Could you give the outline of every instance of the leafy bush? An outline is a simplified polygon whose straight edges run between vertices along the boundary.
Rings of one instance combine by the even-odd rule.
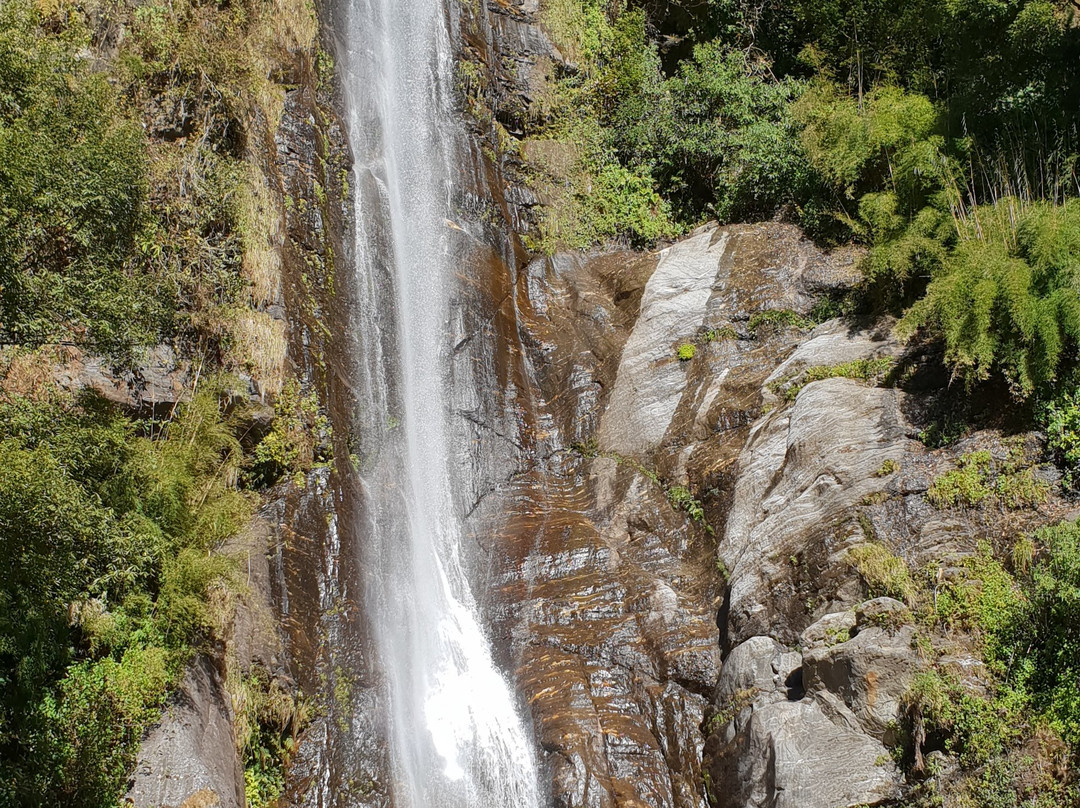
[[[1004,751],[1020,735],[1022,700],[1018,700],[1013,693],[1007,692],[996,698],[982,696],[967,689],[957,680],[934,671],[917,674],[904,698],[905,712],[925,728],[915,734],[922,735],[928,730],[942,733],[947,737],[949,750],[958,754],[961,763],[966,767],[973,768],[985,764]]]
[[[994,205],[977,208],[961,230],[961,242],[947,257],[927,288],[926,296],[912,307],[902,322],[907,332],[924,325],[943,338],[947,359],[956,374],[971,382],[983,380],[999,371],[1009,383],[1015,396],[1022,399],[1046,388],[1073,366],[1080,341],[1080,296],[1075,292],[1080,281],[1080,199],[1059,205],[1043,202],[1026,204],[1011,198]]]
[[[773,333],[786,329],[805,329],[812,328],[816,323],[792,310],[786,309],[770,309],[755,313],[750,318],[747,326],[749,331],[756,336],[760,333],[765,334]]]
[[[283,388],[275,403],[275,417],[270,431],[255,448],[255,481],[262,484],[272,484],[284,475],[308,471],[327,448],[331,438],[331,428],[328,418],[321,413],[317,394],[313,391],[305,395],[296,380],[290,380]]]
[[[1075,629],[1080,623],[1080,522],[1068,522],[1036,531],[1034,538],[1038,552],[1029,574],[1024,580],[1028,600],[1026,609],[1015,619],[997,628],[995,634],[996,656],[1015,687],[1024,689],[1031,694],[1033,703],[1048,719],[1051,727],[1075,749],[1080,748],[1080,693],[1076,686],[1080,671],[1080,640]]]
[[[677,356],[680,361],[686,361],[691,360],[694,358],[696,351],[696,346],[691,343],[684,343],[679,346],[677,352]]]
[[[1037,476],[1033,467],[1027,467],[1008,473],[1003,473],[998,477],[995,487],[995,492],[999,501],[1006,509],[1013,510],[1035,507],[1045,502],[1049,495],[1049,484]]]
[[[674,508],[685,511],[689,518],[702,526],[710,535],[714,532],[713,528],[705,522],[705,515],[702,503],[694,497],[691,491],[684,486],[672,486],[665,491],[669,501]]]
[[[6,740],[0,758],[0,805],[112,805],[123,790],[142,728],[156,716],[156,710],[191,648],[210,638],[215,620],[208,607],[208,592],[228,575],[230,563],[207,552],[238,529],[251,511],[246,499],[235,488],[240,446],[228,426],[222,387],[207,382],[193,401],[183,406],[158,440],[138,437],[133,424],[96,399],[32,401],[16,397],[0,402],[0,563],[7,572],[0,596],[0,726]]]
[[[42,36],[39,14],[30,3],[13,0],[0,7],[0,336],[8,342],[32,345],[71,339],[99,350],[118,351],[143,342],[153,333],[158,308],[136,276],[136,241],[144,226],[147,165],[143,129],[126,113],[114,87],[75,55],[87,36],[75,25],[59,37]]]
[[[693,54],[663,86],[672,114],[660,117],[652,134],[655,140],[650,150],[659,187],[678,205],[677,213],[685,221],[695,221],[706,211],[723,222],[766,217],[781,206],[802,201],[810,182],[809,167],[798,146],[796,123],[791,114],[792,103],[802,93],[804,85],[796,80],[775,80],[766,61],[716,40],[695,46]]]
[[[899,470],[899,464],[896,460],[888,459],[883,462],[881,467],[875,472],[875,477],[882,477],[889,476],[895,473]]]
[[[1070,487],[1076,484],[1080,470],[1080,387],[1070,391],[1064,391],[1057,396],[1046,406],[1042,418],[1046,434],[1047,448],[1055,457],[1064,472],[1064,483]]]

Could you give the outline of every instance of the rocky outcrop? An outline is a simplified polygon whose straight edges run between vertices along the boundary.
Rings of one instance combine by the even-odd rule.
[[[243,771],[236,753],[232,706],[220,673],[207,657],[200,657],[187,671],[179,689],[164,712],[161,722],[151,730],[141,745],[128,799],[138,808],[190,808],[193,804],[210,808],[245,808]]]
[[[489,554],[501,584],[490,598],[497,628],[507,640],[518,683],[530,707],[558,806],[698,808],[705,805],[702,721],[709,710],[721,663],[715,616],[723,601],[724,581],[715,562],[715,539],[729,496],[722,490],[751,424],[762,411],[764,379],[802,338],[797,328],[751,329],[750,317],[770,309],[807,313],[816,295],[802,277],[830,260],[787,225],[726,227],[708,227],[652,257],[619,252],[588,257],[563,255],[532,262],[509,288],[496,279],[477,286],[497,291],[485,305],[496,307],[489,325],[476,333],[456,361],[475,374],[486,356],[502,356],[491,375],[501,394],[468,414],[478,455],[510,453],[511,463],[477,468],[489,482],[479,488],[468,525]],[[695,521],[672,492],[689,484],[704,503]],[[687,341],[698,345],[694,360],[680,363],[676,349]],[[506,265],[495,262],[490,272],[503,273]]]
[[[865,540],[847,513],[881,486],[876,474],[886,460],[898,461],[907,438],[895,390],[867,387],[850,379],[828,379],[805,387],[791,406],[775,411],[754,426],[741,456],[733,504],[718,552],[731,573],[726,643],[732,645],[757,634],[772,633],[784,642],[795,642],[808,616],[849,603],[859,592],[844,588],[845,579],[834,575],[845,567],[840,561],[852,543]]]
[[[903,604],[884,598],[862,604],[857,610],[828,614],[804,631],[798,651],[790,651],[770,637],[754,636],[739,645],[727,656],[717,689],[717,708],[709,723],[710,736],[706,751],[708,781],[715,801],[721,805],[784,808],[805,808],[874,805],[890,802],[901,796],[901,775],[882,739],[899,718],[900,698],[922,664],[914,647],[911,617]]]

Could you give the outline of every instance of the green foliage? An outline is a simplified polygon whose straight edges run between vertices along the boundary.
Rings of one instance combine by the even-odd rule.
[[[933,621],[941,625],[975,632],[987,642],[983,652],[991,664],[1001,660],[1002,656],[997,639],[1004,628],[1013,624],[1022,614],[1026,606],[1026,599],[1020,587],[1002,563],[995,558],[988,545],[982,543],[975,554],[932,566],[924,572],[933,589]],[[949,576],[939,576],[939,572],[947,566],[949,570]]]
[[[122,793],[143,726],[154,719],[167,689],[192,647],[210,638],[214,625],[207,594],[228,576],[230,563],[207,552],[238,529],[251,511],[246,499],[235,488],[240,446],[228,425],[222,386],[207,383],[155,440],[136,436],[133,424],[93,398],[36,402],[17,397],[0,402],[0,561],[6,576],[0,595],[0,730],[5,738],[0,763],[0,805],[109,805]]]
[[[1073,487],[1080,478],[1080,412],[1080,387],[1069,391],[1061,391],[1046,407],[1042,416],[1048,450],[1052,453],[1064,472],[1064,482],[1067,487]]]
[[[136,243],[144,228],[147,170],[143,130],[124,108],[114,87],[75,55],[87,37],[77,24],[66,26],[60,36],[43,36],[40,17],[30,3],[14,0],[0,7],[0,337],[9,342],[32,345],[71,339],[99,350],[116,352],[146,341],[153,330],[158,307],[137,276]]]
[[[959,462],[959,468],[946,472],[935,479],[927,492],[927,499],[937,508],[964,507],[976,507],[992,494],[988,483],[992,458],[988,451],[976,451],[962,456]]]
[[[1014,554],[1015,574],[1011,574],[984,543],[974,555],[948,563],[950,575],[943,577],[931,569],[926,572],[934,587],[934,619],[946,627],[974,632],[981,641],[981,652],[995,683],[988,696],[980,696],[962,687],[959,682],[932,672],[918,677],[909,698],[931,723],[947,733],[966,767],[982,766],[1006,751],[1032,723],[1067,741],[1074,753],[1080,743],[1080,698],[1075,684],[1080,673],[1080,644],[1075,629],[1080,612],[1080,525],[1071,521],[1037,531],[1032,540],[1025,540]]]
[[[536,183],[551,202],[542,212],[540,240],[532,246],[549,253],[561,247],[586,247],[601,240],[622,239],[643,247],[680,232],[670,217],[669,203],[658,194],[648,160],[619,158],[625,152],[627,139],[649,141],[647,131],[658,123],[655,107],[660,76],[656,51],[645,42],[644,16],[638,11],[619,10],[610,17],[598,0],[558,0],[545,6],[545,23],[564,53],[581,61],[573,74],[560,77],[536,112],[546,123],[524,149]]]
[[[680,361],[688,361],[693,359],[697,350],[693,343],[685,343],[680,345],[677,350],[677,356]]]
[[[1062,372],[1073,366],[1080,337],[1080,298],[1076,291],[1080,278],[1080,200],[1071,200],[1060,206],[1044,202],[1026,204],[1007,198],[996,205],[977,208],[961,231],[961,242],[949,255],[927,288],[927,295],[906,314],[904,324],[909,331],[919,326],[930,327],[944,339],[947,359],[956,374],[971,382],[987,379],[993,370],[1002,373],[1018,398],[1026,398],[1052,384]]]
[[[1076,629],[1080,615],[1080,522],[1068,522],[1039,530],[1034,537],[1038,553],[1029,574],[1024,578],[1027,605],[1019,617],[995,628],[996,657],[1014,687],[1030,692],[1035,707],[1043,713],[1052,729],[1059,734],[1075,749],[1080,748],[1080,693],[1076,686],[1080,671],[1080,641]]]
[[[719,328],[707,330],[701,339],[706,343],[720,342],[737,338],[737,332],[730,326],[724,326]]]
[[[748,330],[754,335],[773,333],[787,329],[808,329],[816,325],[813,321],[790,309],[771,309],[758,312],[752,315],[748,322]]]
[[[872,542],[851,547],[846,556],[847,560],[858,572],[864,581],[871,597],[887,596],[901,600],[910,605],[914,603],[918,593],[917,587],[904,561],[893,554],[883,545]]]
[[[327,452],[331,438],[331,427],[328,417],[321,412],[316,391],[303,394],[298,383],[295,379],[288,381],[279,394],[275,403],[275,418],[268,433],[255,449],[255,480],[264,484],[271,484],[286,474],[302,473],[310,470],[317,459]]]
[[[966,688],[956,679],[931,670],[916,675],[904,700],[908,713],[913,713],[933,731],[941,732],[949,738],[948,749],[958,754],[961,763],[968,768],[984,765],[997,755],[1002,754],[1019,735],[1023,700],[1014,692],[1007,691],[995,698],[982,696]]]
[[[895,365],[895,361],[891,356],[873,359],[861,359],[835,365],[827,366],[818,365],[807,368],[799,383],[790,385],[784,391],[785,399],[793,402],[803,387],[813,382],[831,378],[849,378],[872,384],[882,384]]]
[[[875,477],[882,477],[889,476],[895,473],[899,470],[899,465],[897,461],[890,459],[886,459],[881,466],[875,473]]]
[[[665,491],[669,501],[674,508],[685,511],[690,519],[700,524],[710,535],[715,531],[705,520],[705,515],[702,503],[694,497],[691,491],[684,486],[672,486]]]
[[[716,40],[695,46],[691,57],[680,64],[678,73],[663,83],[662,92],[671,114],[660,116],[650,134],[653,142],[622,151],[631,155],[649,155],[660,188],[679,205],[677,212],[684,221],[693,221],[706,212],[725,222],[767,216],[780,207],[801,201],[810,182],[809,167],[798,146],[796,123],[791,113],[792,104],[803,91],[803,84],[793,80],[778,81],[771,75],[767,61]]]
[[[995,492],[1000,503],[1009,510],[1016,510],[1035,507],[1045,502],[1049,495],[1049,485],[1037,476],[1034,468],[1028,467],[1009,473],[1004,473],[999,476],[995,488]]]
[[[245,793],[248,808],[271,808],[284,793],[285,781],[285,767],[296,751],[296,737],[306,721],[306,707],[291,695],[275,680],[271,680],[259,669],[255,669],[242,683],[243,703],[242,721],[238,731],[238,744],[243,750]]]

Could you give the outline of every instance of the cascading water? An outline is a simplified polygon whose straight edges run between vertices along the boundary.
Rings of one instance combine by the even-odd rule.
[[[355,317],[360,353],[360,473],[364,486],[366,606],[389,699],[394,773],[393,797],[396,808],[533,808],[539,804],[532,740],[516,710],[513,692],[494,664],[475,598],[470,590],[460,522],[453,503],[447,367],[450,362],[449,304],[457,269],[450,213],[456,172],[461,164],[459,134],[451,97],[453,56],[443,0],[346,0],[343,86],[347,97],[356,194],[356,263],[361,304]]]

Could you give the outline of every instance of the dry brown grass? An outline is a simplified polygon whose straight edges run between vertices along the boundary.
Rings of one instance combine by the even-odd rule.
[[[230,362],[249,373],[256,382],[263,397],[275,397],[284,385],[287,344],[285,323],[264,312],[249,310],[237,311],[230,327],[232,343]]]
[[[78,348],[67,346],[49,346],[33,349],[14,346],[8,346],[0,349],[0,400],[15,396],[25,397],[39,402],[55,395],[57,371],[68,364],[81,360],[82,354]]]

